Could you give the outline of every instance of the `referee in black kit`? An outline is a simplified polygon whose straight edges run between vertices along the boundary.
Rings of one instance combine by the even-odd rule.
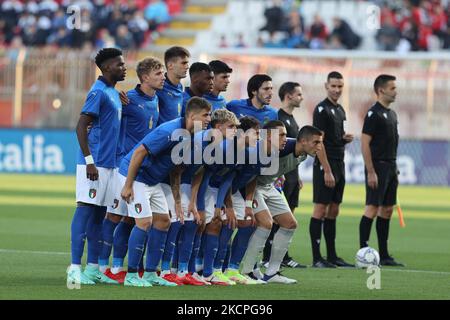
[[[282,103],[282,107],[278,110],[278,119],[284,123],[287,131],[287,137],[297,138],[299,130],[299,127],[293,115],[293,110],[300,107],[303,97],[302,88],[299,83],[293,82],[284,82],[279,89],[279,97]],[[283,192],[290,208],[291,211],[294,215],[295,208],[298,207],[299,199],[299,192],[303,185],[298,172],[298,166],[296,169],[284,175]],[[272,242],[275,234],[280,227],[274,223],[268,239],[267,239],[263,253],[263,264],[266,264],[270,260],[271,248]],[[280,266],[294,268],[305,268],[306,266],[299,263],[289,256],[289,252],[287,252]]]
[[[337,256],[335,247],[336,227],[336,219],[339,213],[339,207],[342,202],[345,184],[345,168],[344,159],[345,145],[353,141],[353,135],[345,132],[344,126],[346,119],[345,111],[338,101],[342,94],[344,83],[343,76],[338,72],[334,71],[328,74],[325,86],[327,93],[327,98],[318,104],[313,113],[313,125],[324,132],[324,148],[316,156],[313,168],[313,196],[314,208],[310,223],[310,234],[313,257],[313,267],[318,268],[355,267]],[[320,249],[322,226],[327,248],[327,260],[321,256]]]
[[[389,255],[388,246],[389,225],[396,199],[398,184],[398,172],[396,162],[399,137],[398,130],[398,122],[396,113],[389,106],[394,102],[397,94],[394,76],[384,74],[377,77],[374,83],[374,89],[377,96],[377,101],[369,110],[364,121],[361,140],[361,147],[365,165],[366,189],[366,203],[365,212],[361,220],[359,228],[360,240],[360,248],[367,247],[373,220],[377,216],[376,226],[380,257],[380,264],[386,266],[404,266]]]

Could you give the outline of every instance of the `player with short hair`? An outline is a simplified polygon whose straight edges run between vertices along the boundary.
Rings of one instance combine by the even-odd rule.
[[[127,92],[128,104],[122,108],[121,130],[119,138],[119,146],[117,164],[119,166],[121,159],[125,156],[132,150],[134,146],[156,127],[159,117],[159,113],[158,98],[155,91],[163,88],[165,78],[163,65],[159,60],[150,57],[144,59],[137,64],[136,72],[140,82],[134,89]],[[120,194],[122,187],[119,182],[118,166],[115,170],[115,182],[116,188],[113,201],[108,207],[108,212],[103,224],[102,234],[103,242],[103,247],[99,259],[99,263],[100,271],[104,273],[109,277],[121,283],[123,283],[126,274],[123,270],[123,263],[127,250],[129,236],[134,223],[133,219],[128,217],[126,204],[121,198]],[[110,253],[114,245],[114,252],[112,269],[108,268]]]
[[[262,125],[271,120],[277,120],[278,116],[277,112],[270,104],[272,98],[273,92],[272,78],[270,76],[263,74],[256,74],[249,79],[247,86],[248,99],[232,100],[227,105],[227,109],[234,113],[238,118],[238,119],[244,116],[252,116],[259,120]]]
[[[188,50],[182,47],[175,46],[166,50],[164,54],[164,62],[166,70],[164,86],[162,90],[157,90],[157,94],[159,99],[159,116],[158,125],[174,119],[180,117],[181,115],[183,100],[183,87],[181,83],[182,79],[186,78],[189,67],[189,62],[190,54]]]
[[[185,88],[183,95],[182,109],[181,114],[183,117],[185,110],[187,102],[188,104],[189,99],[195,96],[198,97],[204,97],[204,95],[211,92],[213,88],[214,84],[214,74],[209,65],[205,63],[195,62],[190,66],[189,70],[190,82],[191,80],[190,86]]]
[[[126,68],[122,52],[114,48],[104,48],[97,53],[95,60],[96,65],[100,68],[102,74],[91,87],[81,113],[76,130],[81,151],[77,160],[76,193],[77,207],[71,223],[71,246],[72,262],[67,272],[67,281],[72,283],[87,284],[93,284],[97,282],[117,284],[98,270],[98,259],[101,248],[100,244],[102,223],[106,212],[105,206],[111,203],[107,197],[113,190],[112,178],[117,161],[116,157],[120,127],[122,107],[118,92],[115,88],[117,82],[125,80]],[[85,237],[88,237],[88,250],[87,265],[84,272],[81,272],[81,260],[84,249]]]
[[[343,92],[344,82],[343,76],[339,72],[333,71],[328,74],[325,86],[328,97],[317,105],[313,114],[313,125],[324,131],[324,147],[316,156],[313,169],[313,197],[314,207],[312,216],[310,220],[310,234],[313,258],[313,267],[320,268],[351,267],[355,267],[337,256],[335,245],[336,229],[336,222],[339,212],[339,207],[343,198],[345,183],[345,165],[344,161],[345,145],[353,141],[353,135],[346,132],[345,124],[346,120],[346,114],[344,109],[338,102]],[[320,245],[322,230],[322,224],[327,250],[327,260],[322,257],[320,251]]]
[[[299,127],[293,114],[294,110],[300,108],[301,103],[303,100],[303,94],[301,85],[296,82],[286,82],[281,85],[278,93],[282,104],[281,108],[278,111],[278,119],[284,123],[287,131],[287,137],[292,138],[297,138]],[[300,189],[302,188],[303,184],[299,176],[298,166],[295,169],[281,177],[274,184],[280,183],[282,185],[283,193],[293,214],[295,213],[295,208],[298,207]],[[265,246],[262,260],[264,265],[267,265],[270,255],[273,238],[279,227],[278,224],[274,223],[270,234]],[[306,266],[302,265],[289,256],[289,252],[287,252],[282,262],[282,266],[293,268],[305,268]]]
[[[229,67],[226,63],[220,60],[214,60],[208,63],[214,74],[214,84],[213,88],[211,92],[204,95],[204,97],[212,104],[213,111],[220,108],[226,108],[227,103],[224,97],[220,95],[221,92],[225,92],[230,82],[230,77],[233,69]]]
[[[280,149],[278,167],[276,173],[261,174],[257,179],[257,185],[254,200],[254,211],[257,223],[257,227],[250,240],[243,261],[242,274],[271,283],[293,284],[298,280],[288,278],[280,274],[279,269],[297,226],[297,222],[286,201],[275,188],[273,182],[280,176],[292,170],[309,155],[313,156],[321,149],[322,141],[322,131],[312,126],[305,126],[300,130],[296,139],[286,138],[287,133],[283,122],[277,120],[268,122],[263,128],[267,130],[267,141],[270,145],[269,152]],[[263,248],[272,227],[273,219],[281,226],[274,236],[269,264],[263,277],[258,269],[254,270],[254,266]]]
[[[360,247],[367,247],[373,220],[377,216],[376,226],[380,257],[380,264],[386,266],[405,266],[389,255],[388,246],[388,241],[390,220],[393,212],[393,207],[396,203],[398,184],[398,170],[396,162],[399,138],[398,129],[398,119],[396,113],[391,108],[391,104],[395,101],[397,93],[396,76],[382,74],[377,77],[374,83],[374,90],[377,96],[377,101],[369,110],[364,120],[361,141],[361,148],[365,165],[366,189],[366,205],[365,212],[359,225]]]
[[[160,262],[170,224],[168,204],[160,184],[170,173],[172,181],[178,181],[181,172],[178,165],[176,168],[172,158],[172,149],[184,139],[190,139],[193,132],[195,122],[201,122],[201,127],[205,128],[210,123],[210,105],[205,99],[195,97],[189,102],[186,109],[186,117],[177,118],[161,125],[143,138],[123,160],[119,170],[124,185],[121,194],[122,198],[127,202],[128,214],[135,219],[136,224],[131,233],[129,241],[128,270],[124,284],[131,286],[146,287],[154,285],[172,286],[177,285],[167,281],[157,275],[156,270]],[[141,258],[146,237],[148,238],[147,245],[147,255],[145,272],[142,278],[138,277],[137,270]],[[172,188],[174,197],[176,214],[179,218],[182,214],[179,185],[173,183]],[[175,139],[172,134],[183,134],[181,139]],[[184,134],[183,130],[190,133],[188,137]]]

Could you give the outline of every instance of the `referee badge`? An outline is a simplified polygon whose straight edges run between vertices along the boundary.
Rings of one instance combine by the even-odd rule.
[[[90,189],[89,192],[89,197],[92,199],[96,197],[96,191],[97,193],[96,189]]]
[[[135,205],[135,210],[137,214],[140,214],[142,211],[142,207],[140,203],[136,204]]]

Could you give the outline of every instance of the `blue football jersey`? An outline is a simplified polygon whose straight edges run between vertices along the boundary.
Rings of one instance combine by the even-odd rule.
[[[189,87],[186,87],[183,93],[182,105],[181,112],[181,116],[185,117],[185,113],[186,107],[188,102],[194,95],[190,89]]]
[[[227,105],[227,109],[235,114],[238,119],[245,116],[252,116],[259,120],[262,126],[269,121],[278,119],[278,112],[274,108],[269,105],[266,105],[259,109],[253,106],[250,99],[243,99],[239,100],[234,100],[230,101]]]
[[[112,86],[101,76],[93,84],[88,94],[84,105],[80,113],[94,117],[92,127],[89,131],[88,136],[88,145],[97,167],[114,168],[117,166],[116,161],[117,150],[119,138],[121,121],[122,105],[120,100],[118,91]],[[85,164],[84,156],[80,148],[77,164]]]
[[[157,90],[157,95],[159,99],[159,118],[158,125],[177,118],[181,116],[181,112],[183,99],[183,87],[181,83],[177,85],[172,84],[168,79],[166,73],[166,79],[162,90]]]
[[[262,141],[259,141],[255,147],[247,147],[246,150],[245,165],[240,166],[236,168],[236,175],[233,180],[232,187],[232,192],[234,193],[240,189],[245,188],[246,185],[259,175],[261,174],[261,168],[265,167],[270,165],[270,162],[266,164],[263,164],[259,153],[262,145]]]
[[[203,131],[196,132],[193,137],[191,143],[190,164],[184,164],[184,170],[181,179],[181,183],[186,184],[191,184],[192,179],[197,172],[205,165],[203,157],[203,152],[206,146],[210,143],[211,139],[209,138],[210,132],[209,130],[201,130]]]
[[[129,99],[129,104],[123,107],[122,112],[121,131],[120,136],[118,158],[118,164],[120,164],[120,160],[133,149],[133,147],[157,126],[159,115],[158,99],[157,95],[149,96],[142,91],[139,84],[136,88],[127,92],[127,96]]]
[[[185,118],[178,118],[161,125],[145,136],[122,160],[119,171],[122,175],[127,176],[129,166],[134,150],[143,145],[147,150],[149,155],[144,158],[135,180],[146,184],[152,186],[165,181],[171,170],[175,165],[171,157],[173,148],[184,139],[191,139],[190,135],[188,136],[182,136],[176,140],[172,138],[172,133],[178,129],[185,129]]]
[[[218,96],[216,96],[212,94],[205,94],[203,97],[211,104],[212,108],[212,112],[218,109],[221,109],[226,108],[227,103],[224,97],[220,95]]]

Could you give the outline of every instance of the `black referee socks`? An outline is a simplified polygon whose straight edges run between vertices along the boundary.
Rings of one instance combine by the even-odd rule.
[[[388,248],[388,243],[387,245],[389,232],[390,219],[386,219],[378,216],[377,219],[376,223],[376,227],[378,239],[379,251],[380,257],[381,259],[385,259],[389,257]]]
[[[336,230],[336,219],[329,219],[325,218],[323,222],[323,231],[326,243],[327,251],[327,259],[330,260],[335,260],[337,257],[335,246]]]
[[[371,219],[363,215],[361,219],[359,227],[360,243],[360,248],[367,247],[368,245],[368,241],[370,237],[371,227],[372,227],[373,219]]]
[[[310,233],[311,242],[313,257],[313,261],[315,262],[321,259],[320,247],[322,228],[322,220],[316,219],[312,217],[311,217],[309,229]]]

